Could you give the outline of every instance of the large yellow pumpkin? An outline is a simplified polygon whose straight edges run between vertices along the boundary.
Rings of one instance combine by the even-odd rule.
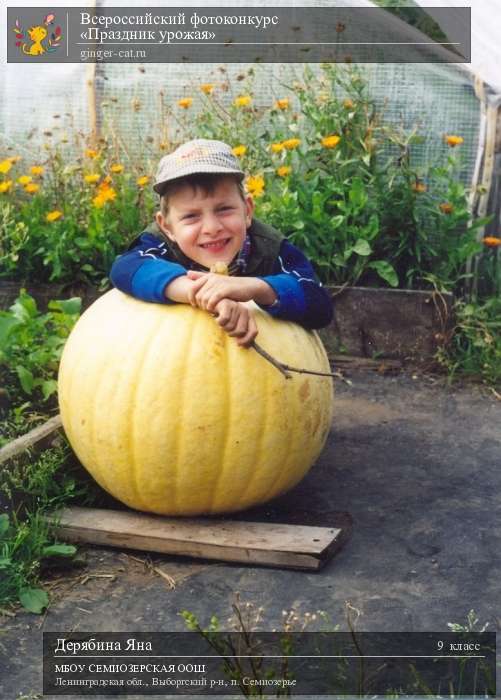
[[[166,515],[211,514],[241,510],[273,498],[297,484],[313,464],[324,446],[332,418],[332,379],[298,373],[288,380],[253,349],[242,348],[218,326],[208,313],[183,304],[167,305],[144,303],[113,289],[95,302],[80,318],[65,345],[59,373],[59,399],[63,425],[69,440],[81,462],[104,489],[131,508]],[[251,302],[259,330],[257,341],[269,354],[292,366],[328,372],[330,366],[318,335],[289,322],[275,320]]]

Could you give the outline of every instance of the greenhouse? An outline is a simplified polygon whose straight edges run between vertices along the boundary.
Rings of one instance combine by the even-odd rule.
[[[380,0],[222,3],[218,7],[97,0],[50,8],[42,0],[0,8],[7,43],[0,46],[0,616],[0,696],[32,699],[65,693],[164,697],[185,685],[195,694],[258,695],[438,697],[496,697],[495,631],[499,623],[499,457],[501,444],[501,52],[497,35],[501,14],[498,0]],[[152,17],[182,23],[194,13],[244,19],[238,29],[214,29],[215,45],[133,41],[158,35]],[[114,41],[124,14],[139,19],[119,60]],[[447,657],[443,651],[466,639],[482,656]],[[254,31],[246,17],[273,17],[282,30]],[[174,661],[148,670],[152,657]],[[101,651],[107,671],[89,659]]]

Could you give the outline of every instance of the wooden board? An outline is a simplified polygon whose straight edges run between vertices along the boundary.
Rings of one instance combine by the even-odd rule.
[[[210,518],[170,518],[127,511],[119,511],[91,508],[72,507],[63,510],[57,519],[57,535],[65,541],[104,545],[224,561],[309,570],[319,570],[340,546],[341,530],[337,528],[256,522],[249,522]]]
[[[47,438],[60,429],[62,425],[60,415],[58,414],[43,424],[14,440],[10,442],[0,449],[0,465],[12,458],[17,456],[29,449],[34,448],[38,448]]]

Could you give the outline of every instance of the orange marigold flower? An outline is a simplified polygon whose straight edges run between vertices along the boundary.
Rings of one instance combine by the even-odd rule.
[[[353,109],[354,105],[353,101],[350,99],[348,98],[343,101],[343,105],[345,109]]]
[[[211,83],[205,83],[207,84],[202,84],[200,85],[200,89],[203,93],[208,95],[212,93],[215,87],[215,84]]]
[[[454,135],[445,135],[444,139],[448,146],[451,147],[455,147],[464,143],[464,138],[460,136]]]
[[[272,143],[270,147],[272,152],[274,153],[278,153],[284,150],[284,144],[280,142],[276,142],[278,143]]]
[[[247,147],[244,145],[238,145],[232,149],[232,153],[237,157],[239,157],[244,156],[247,151]]]
[[[99,174],[88,174],[84,176],[84,180],[89,184],[93,184],[97,182],[99,180],[100,176]]]
[[[60,211],[58,210],[54,210],[52,211],[47,213],[46,218],[47,222],[52,222],[56,221],[61,218],[64,214]]]
[[[246,180],[245,184],[247,189],[250,194],[256,198],[262,196],[264,189],[265,183],[264,178],[260,175],[255,176],[249,176]]]
[[[337,146],[341,139],[342,138],[338,135],[333,134],[325,137],[323,137],[321,142],[323,147],[328,148],[334,148]]]
[[[482,239],[484,244],[489,247],[497,247],[501,245],[501,238],[496,237],[492,236],[489,236]]]
[[[147,176],[141,176],[136,180],[136,184],[140,187],[143,187],[149,183],[150,178]]]
[[[182,109],[187,109],[192,105],[193,99],[192,97],[184,97],[186,98],[179,99],[177,103],[179,107],[184,108]]]
[[[8,180],[0,183],[0,193],[4,193],[9,191],[11,188],[13,183],[12,180]]]
[[[289,175],[292,169],[290,166],[279,166],[276,171],[279,176],[281,177],[285,177]]]
[[[116,174],[122,173],[124,169],[124,166],[120,164],[112,164],[110,168],[111,172],[115,173]]]
[[[106,203],[106,202],[115,200],[116,196],[116,191],[108,186],[100,188],[99,193],[93,199],[93,205],[97,208],[102,208]]]
[[[300,139],[296,138],[292,138],[287,140],[283,141],[283,147],[287,149],[288,150],[292,150],[296,148],[300,145],[301,141]]]
[[[450,214],[453,212],[454,208],[452,204],[447,202],[444,202],[439,205],[440,210],[445,214]]]
[[[249,95],[241,95],[243,96],[238,96],[234,101],[234,105],[238,107],[245,107],[250,105],[252,101],[252,97]]]
[[[0,173],[3,174],[7,174],[10,170],[12,167],[13,163],[13,159],[9,158],[6,159],[0,162]]]
[[[33,183],[29,183],[24,186],[25,191],[30,194],[33,194],[39,191],[40,187],[40,185]]]
[[[99,156],[99,152],[97,150],[93,149],[86,149],[85,152],[85,156],[91,159],[95,159]]]
[[[412,186],[412,190],[417,193],[425,193],[427,190],[427,186],[424,182],[416,181]]]
[[[32,181],[32,177],[28,175],[22,175],[24,176],[20,176],[17,181],[18,183],[24,186],[28,184]]]
[[[275,102],[275,108],[281,110],[286,110],[290,107],[290,102],[289,98],[283,98],[281,99],[277,99]]]
[[[30,173],[31,171],[32,175],[38,176],[42,175],[44,171],[44,167],[42,166],[33,166],[30,169]]]

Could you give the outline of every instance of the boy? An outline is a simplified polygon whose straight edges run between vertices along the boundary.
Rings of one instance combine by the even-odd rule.
[[[332,317],[332,304],[328,294],[316,278],[312,266],[303,254],[277,231],[253,218],[254,202],[243,188],[244,173],[228,145],[219,141],[197,139],[186,143],[160,161],[153,189],[162,197],[154,224],[148,228],[133,242],[128,251],[115,260],[110,275],[113,286],[144,301],[160,303],[189,303],[214,314],[220,326],[243,347],[249,347],[258,333],[254,318],[244,302],[252,300],[274,317],[294,321],[307,328],[320,328],[329,324]],[[226,262],[231,276],[224,276],[209,271],[215,262]]]

